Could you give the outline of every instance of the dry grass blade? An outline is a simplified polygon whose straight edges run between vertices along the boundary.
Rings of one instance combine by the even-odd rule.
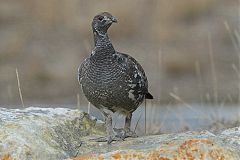
[[[134,134],[135,132],[137,127],[142,116],[142,111],[137,121],[134,129]]]
[[[212,43],[211,35],[209,32],[208,36],[209,52],[210,61],[212,76],[213,84],[213,88],[214,102],[216,106],[218,103],[218,97],[217,82],[217,78],[215,66],[213,54]]]
[[[238,92],[239,90],[238,96],[239,94],[238,99],[238,103],[240,103],[240,72],[239,74],[240,70],[239,72],[240,68],[240,48],[239,50],[240,42],[240,36],[238,32],[236,31],[234,32],[236,36],[237,41],[236,39],[238,46],[238,51],[237,49],[238,57],[238,69],[236,69],[238,73]]]
[[[238,99],[238,103],[240,103],[240,75],[239,71],[240,67],[240,44],[239,46],[240,38],[239,33],[236,31],[234,31],[234,34],[227,22],[224,22],[226,28],[229,34],[231,40],[238,55],[238,69],[233,63],[233,66],[232,66],[235,72],[237,73],[238,77],[238,93],[239,91],[238,95],[239,93]],[[240,15],[240,12],[239,13]]]
[[[161,89],[162,84],[161,81],[162,83],[160,76],[161,78],[162,73],[163,63],[163,54],[161,50],[159,50],[158,55],[159,68],[158,72],[160,80],[159,78],[159,86],[158,84],[159,89],[159,93],[158,94],[160,98],[162,94],[162,87]]]
[[[232,67],[236,74],[237,74],[238,80],[238,93],[239,91],[238,95],[239,93],[238,98],[238,103],[240,103],[240,75],[239,70],[235,64],[232,64]]]
[[[23,98],[21,88],[19,77],[18,70],[16,67],[16,74],[18,86],[19,95],[21,100],[22,106],[24,108],[25,108],[24,101],[23,103]]]
[[[240,76],[240,74],[236,65],[234,64],[232,64],[232,67],[235,72],[236,73],[239,78]]]
[[[88,112],[86,113],[90,114],[91,104],[92,103],[88,102]]]
[[[163,118],[159,126],[160,126],[161,129],[162,125],[163,127],[166,120],[169,115],[169,111],[170,109],[168,104],[166,107],[166,109],[167,111],[163,117]]]
[[[200,65],[199,61],[196,61],[195,64],[195,68],[197,77],[199,82],[198,83],[198,87],[200,94],[201,105],[203,106],[203,96],[202,92],[203,94],[202,87],[202,77],[201,72]]]
[[[81,95],[77,94],[77,107],[80,111],[80,96]]]
[[[191,110],[199,115],[199,112],[203,118],[208,119],[210,118],[205,114],[199,111],[196,111],[192,106],[185,102],[185,101],[175,94],[171,92],[168,94],[175,99],[183,104],[183,105]],[[196,117],[199,118],[201,117]]]
[[[237,41],[235,37],[234,36],[234,35],[231,29],[230,28],[230,27],[227,22],[224,22],[225,28],[226,28],[228,32],[232,42],[236,51],[239,52],[239,46]]]
[[[147,133],[147,109],[146,102],[147,104],[146,100],[147,101],[145,98],[145,102],[144,100],[145,103],[145,107],[144,105],[145,109],[145,136]]]

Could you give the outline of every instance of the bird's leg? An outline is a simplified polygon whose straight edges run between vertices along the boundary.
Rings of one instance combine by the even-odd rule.
[[[114,130],[112,126],[112,117],[111,113],[106,112],[102,111],[103,114],[105,118],[105,122],[106,128],[107,137],[102,137],[95,139],[92,140],[96,140],[98,142],[106,142],[106,140],[109,145],[112,141],[121,141],[125,138],[120,134],[120,131],[119,133]]]
[[[126,114],[125,120],[125,124],[124,128],[126,131],[130,131],[131,121],[132,117],[132,113],[131,113],[127,115]]]
[[[128,113],[130,114],[127,114],[125,120],[125,124],[124,129],[126,133],[126,137],[137,137],[136,133],[133,132],[133,130],[132,132],[130,128],[131,124],[132,117],[132,113]]]
[[[110,143],[114,140],[112,139],[114,134],[112,126],[112,118],[111,114],[109,114],[105,113],[105,117],[106,129],[107,134],[108,138],[107,137],[107,142]]]

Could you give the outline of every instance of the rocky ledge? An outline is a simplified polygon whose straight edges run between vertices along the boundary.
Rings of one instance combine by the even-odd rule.
[[[32,159],[41,160],[57,160],[66,159],[70,160],[91,159],[150,159],[173,160],[192,159],[225,160],[240,160],[240,127],[228,129],[216,135],[207,131],[197,132],[189,132],[174,134],[170,134],[154,135],[135,138],[129,138],[124,141],[118,142],[114,142],[109,145],[105,143],[94,142],[93,139],[104,135],[105,126],[103,122],[96,119],[81,111],[64,108],[41,108],[32,107],[24,109],[10,109],[0,108],[0,160],[9,160],[13,159],[26,160]]]

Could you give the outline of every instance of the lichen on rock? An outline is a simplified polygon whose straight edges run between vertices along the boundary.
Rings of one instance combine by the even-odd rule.
[[[191,132],[145,136],[134,138],[129,138],[124,141],[113,142],[110,146],[105,142],[94,142],[93,138],[104,136],[105,127],[103,122],[96,119],[78,110],[63,108],[39,108],[32,107],[24,109],[10,109],[0,108],[0,160],[10,160],[14,159],[18,160],[47,160],[72,159],[76,160],[83,159],[129,159],[133,158],[138,159],[152,159],[175,160],[189,159],[228,160],[240,160],[240,127],[228,129],[216,135],[208,131],[196,132]]]

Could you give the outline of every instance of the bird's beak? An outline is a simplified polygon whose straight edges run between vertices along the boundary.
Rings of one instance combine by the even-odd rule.
[[[113,23],[117,23],[117,19],[114,17],[113,16],[111,20]]]

